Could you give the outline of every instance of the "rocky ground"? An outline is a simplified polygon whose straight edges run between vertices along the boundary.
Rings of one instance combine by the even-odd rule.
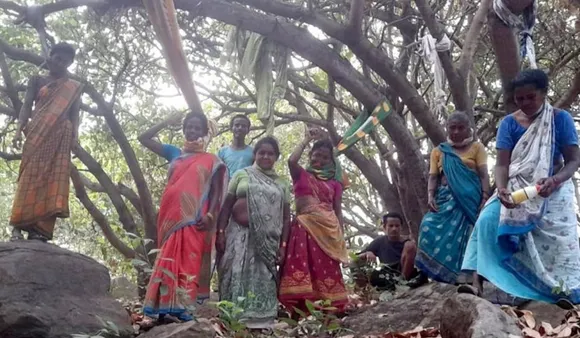
[[[67,338],[74,334],[83,334],[125,338],[134,337],[137,331],[140,338],[228,337],[250,337],[246,331],[235,335],[219,321],[216,306],[217,294],[213,293],[210,302],[198,308],[198,321],[153,327],[152,323],[133,311],[126,311],[127,304],[121,304],[115,298],[135,296],[135,291],[127,281],[115,280],[112,295],[109,291],[111,283],[107,269],[90,258],[47,244],[32,242],[0,243],[0,337],[21,338]],[[487,300],[468,295],[457,294],[454,286],[431,283],[415,290],[400,291],[393,297],[381,297],[382,302],[363,296],[353,296],[353,305],[348,316],[338,319],[326,316],[302,322],[295,327],[281,321],[274,333],[252,333],[253,337],[265,337],[314,336],[303,332],[318,331],[323,324],[334,326],[333,320],[341,327],[333,336],[351,337],[424,338],[438,337],[449,338],[580,337],[579,311],[564,311],[553,305],[532,302],[515,307],[494,305]],[[518,301],[489,293],[485,296],[494,302],[500,300],[517,305]],[[133,304],[127,308],[133,310],[137,307]]]

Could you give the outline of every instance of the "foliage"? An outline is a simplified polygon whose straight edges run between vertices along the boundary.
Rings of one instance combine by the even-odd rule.
[[[336,317],[335,313],[337,309],[331,306],[331,301],[322,301],[312,302],[306,299],[306,305],[308,313],[296,308],[294,309],[303,319],[299,321],[296,321],[292,319],[282,319],[296,329],[294,331],[300,336],[313,337],[319,337],[328,335],[335,336],[339,336],[350,331],[341,326],[340,320]]]
[[[112,338],[119,337],[120,333],[118,328],[116,324],[111,321],[106,321],[101,318],[98,316],[96,317],[101,324],[103,328],[93,335],[81,334],[73,334],[72,337],[75,338]]]

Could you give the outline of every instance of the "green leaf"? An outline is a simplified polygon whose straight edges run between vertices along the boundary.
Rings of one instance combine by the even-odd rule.
[[[161,249],[153,249],[149,251],[148,254],[149,255],[157,254],[157,253],[161,252]]]
[[[160,269],[163,273],[174,281],[178,281],[177,280],[174,274],[170,271],[165,268],[163,268],[161,267]]]
[[[149,266],[149,263],[145,261],[138,259],[132,259],[131,261],[132,265],[136,267],[143,266]]]

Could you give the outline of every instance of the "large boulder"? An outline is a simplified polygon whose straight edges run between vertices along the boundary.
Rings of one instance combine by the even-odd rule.
[[[502,311],[499,306],[491,303],[487,300],[473,296],[457,294],[457,286],[432,282],[419,288],[402,293],[391,300],[379,302],[373,307],[367,308],[344,319],[344,326],[362,336],[371,335],[382,335],[388,332],[404,332],[419,327],[441,327],[442,338],[508,337],[508,334],[503,335],[494,335],[498,332],[515,332],[514,335],[520,334],[514,320]],[[506,296],[501,296],[501,300],[514,301]],[[495,329],[489,332],[488,325]],[[493,296],[494,302],[498,296]]]
[[[110,277],[107,268],[90,258],[49,244],[33,241],[19,241],[10,243],[0,243],[0,337],[21,338],[69,338],[73,334],[93,334],[104,328],[101,321],[110,322],[120,331],[118,337],[132,337],[133,330],[127,311],[109,295]]]
[[[438,312],[440,311],[443,301],[456,293],[456,286],[438,283],[433,282],[414,290],[410,290],[404,293],[392,300],[378,303],[373,307],[348,317],[343,322],[346,327],[359,334],[370,335],[381,335],[387,332],[395,332],[411,330],[418,326],[427,327],[437,327],[439,319]]]
[[[515,319],[509,316],[497,306],[492,304],[486,300],[472,295],[462,294],[455,294],[443,302],[440,313],[439,322],[441,336],[445,338],[505,338],[511,335],[520,336],[521,331],[516,324]]]

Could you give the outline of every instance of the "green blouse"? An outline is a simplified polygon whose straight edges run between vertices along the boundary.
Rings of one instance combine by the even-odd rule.
[[[228,191],[229,194],[236,196],[236,198],[246,198],[248,190],[248,175],[246,171],[242,169],[236,172],[230,181]],[[280,176],[279,176],[273,181],[284,189],[284,199],[286,203],[290,203],[291,199],[290,185],[288,180]]]

